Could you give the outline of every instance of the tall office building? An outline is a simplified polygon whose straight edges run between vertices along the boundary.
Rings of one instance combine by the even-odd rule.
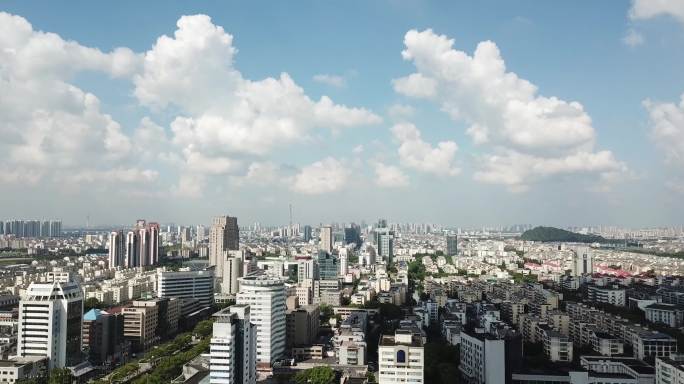
[[[512,373],[522,367],[522,339],[519,333],[510,331],[503,335],[497,335],[468,331],[461,331],[460,363],[459,368],[468,383],[486,384],[493,383],[511,383]]]
[[[158,223],[149,223],[147,226],[147,230],[149,234],[149,245],[148,250],[149,254],[148,257],[149,265],[155,265],[159,263],[159,245],[160,227]]]
[[[412,330],[400,328],[396,330],[394,335],[383,335],[381,337],[378,349],[379,363],[379,384],[384,384],[405,383],[409,382],[419,384],[424,382],[424,371],[425,359],[423,342],[419,330],[417,334]]]
[[[377,249],[377,253],[380,258],[388,262],[391,262],[393,258],[394,236],[394,232],[386,228],[379,228],[375,230]]]
[[[233,254],[232,257],[228,257],[223,263],[224,268],[221,289],[222,293],[233,295],[237,294],[239,290],[239,278],[243,276],[243,267],[242,258],[238,255]]]
[[[318,278],[321,280],[336,280],[338,277],[338,271],[337,258],[329,252],[322,250],[318,250],[317,260]]]
[[[305,242],[309,242],[312,238],[312,227],[308,225],[305,225],[303,231],[303,238]]]
[[[446,235],[446,255],[449,256],[456,256],[457,254],[457,248],[458,244],[457,237],[456,235]]]
[[[128,268],[133,268],[139,266],[139,238],[135,231],[129,231],[126,236],[126,240],[125,245],[126,249],[125,258],[125,266]]]
[[[256,384],[256,326],[251,322],[249,305],[235,305],[217,312],[212,316],[215,318],[210,345],[210,384]]]
[[[40,236],[43,237],[50,237],[50,221],[43,221],[40,226]]]
[[[124,317],[123,313],[109,313],[105,311],[93,308],[83,316],[82,338],[83,348],[87,355],[88,360],[95,365],[112,365],[116,362],[124,360],[130,351],[130,343],[124,340]]]
[[[126,265],[125,259],[126,253],[126,241],[123,231],[114,231],[110,233],[109,242],[109,267],[112,268],[118,267],[122,267]]]
[[[19,332],[17,346],[17,355],[21,357],[34,356],[45,356],[49,358],[49,365],[50,369],[74,365],[82,361],[81,355],[83,308],[83,293],[78,283],[71,280],[69,273],[48,273],[48,283],[31,283],[19,305]]]
[[[159,263],[159,245],[160,241],[159,232],[159,223],[148,223],[144,220],[137,220],[135,228],[127,232],[125,242],[125,253],[123,265],[128,268],[151,266]],[[111,259],[111,248],[110,250],[110,261]]]
[[[593,273],[593,262],[592,258],[593,254],[592,250],[587,246],[578,246],[573,249],[572,270],[573,276],[580,276],[585,274],[589,274]]]
[[[325,251],[329,253],[332,252],[333,246],[333,235],[331,226],[323,226],[320,230],[320,238],[319,249]]]
[[[309,279],[313,280],[318,278],[317,264],[315,260],[311,259],[307,259],[303,260],[298,260],[298,277],[297,282],[301,283],[306,280]]]
[[[320,329],[320,308],[316,305],[304,305],[297,308],[288,309],[286,314],[287,334],[286,340],[288,348],[296,346],[308,346],[315,343]]]
[[[213,219],[209,240],[209,264],[216,267],[216,278],[223,278],[223,263],[225,259],[226,251],[239,249],[239,229],[236,217],[224,216],[218,216]]]
[[[135,232],[139,239],[138,244],[138,252],[139,259],[138,266],[144,267],[150,265],[150,255],[149,250],[151,239],[150,234],[146,227],[146,220],[137,220]]]
[[[347,274],[348,270],[348,254],[350,251],[346,248],[341,248],[339,252],[339,267],[340,265],[339,272],[340,276],[344,276]]]
[[[256,339],[257,363],[268,366],[284,356],[286,341],[286,317],[285,288],[282,280],[269,277],[265,275],[250,275],[240,279],[240,290],[236,299],[237,304],[250,305],[252,323],[256,323]]]
[[[51,220],[50,223],[50,228],[49,237],[61,237],[62,235],[62,224],[61,220]]]
[[[344,238],[345,244],[356,244],[357,248],[361,246],[362,243],[360,235],[361,233],[361,228],[357,225],[352,223],[352,224],[344,229]]]

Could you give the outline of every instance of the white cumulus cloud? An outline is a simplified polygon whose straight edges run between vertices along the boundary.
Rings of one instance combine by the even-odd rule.
[[[341,161],[331,157],[326,158],[313,163],[302,168],[299,173],[294,176],[291,188],[295,191],[304,194],[315,195],[328,193],[337,191],[343,188],[347,183],[352,173],[345,164]]]
[[[629,16],[632,20],[649,19],[659,16],[668,15],[680,22],[684,24],[684,1],[678,0],[633,0],[632,5],[629,11]]]
[[[399,167],[391,165],[384,164],[380,162],[376,162],[372,165],[375,172],[375,182],[378,186],[391,188],[408,186],[409,182],[408,178]]]
[[[339,88],[343,88],[346,87],[346,80],[343,76],[328,74],[318,74],[313,76],[313,80],[319,83]]]
[[[508,70],[498,48],[493,41],[480,42],[472,55],[454,48],[454,41],[429,29],[421,32],[414,30],[407,32],[404,39],[405,47],[402,53],[403,58],[414,63],[417,72],[394,81],[396,91],[407,96],[425,98],[438,104],[453,120],[466,123],[468,127],[466,131],[475,144],[489,146],[497,155],[485,155],[485,167],[475,179],[511,185],[515,183],[518,189],[523,189],[529,181],[525,173],[527,159],[541,159],[547,164],[558,164],[539,174],[549,176],[566,172],[610,172],[625,166],[614,160],[612,155],[599,157],[613,161],[601,162],[603,168],[588,164],[582,167],[563,165],[566,159],[590,158],[598,156],[593,150],[596,135],[591,119],[580,103],[539,95],[537,86]],[[492,165],[504,166],[508,171],[493,173]]]
[[[206,162],[206,173],[221,173],[233,169],[229,165],[236,157],[265,156],[275,149],[306,140],[314,129],[336,129],[381,123],[381,118],[365,108],[354,108],[334,103],[329,97],[323,96],[318,100],[310,99],[287,73],[282,73],[279,77],[253,81],[245,78],[234,66],[234,57],[238,51],[233,44],[233,37],[221,27],[213,24],[206,14],[180,17],[174,36],[161,36],[152,48],[144,54],[144,70],[135,79],[135,94],[141,103],[156,108],[174,106],[182,112],[171,122],[172,142],[180,148],[186,163],[202,158],[213,162]],[[202,172],[202,168],[194,167],[196,172]]]
[[[63,39],[59,35],[35,30],[26,19],[0,11],[0,96],[0,151],[6,154],[4,162],[8,168],[22,171],[26,176],[16,177],[8,173],[2,178],[6,181],[36,183],[49,173],[55,181],[70,176],[74,182],[87,182],[93,180],[116,180],[127,181],[143,175],[141,181],[149,181],[156,171],[138,168],[135,163],[135,156],[131,156],[132,143],[117,121],[101,111],[99,98],[73,85],[72,78],[83,71],[99,72],[112,77],[128,77],[140,69],[142,58],[127,48],[119,48],[106,52]]]
[[[458,147],[454,141],[443,141],[438,143],[435,148],[421,138],[421,134],[415,125],[408,123],[400,123],[392,126],[392,132],[395,138],[400,144],[398,151],[400,159],[402,165],[422,172],[429,173],[441,176],[453,176],[458,174],[460,170],[455,164],[455,155]]]
[[[666,160],[671,163],[679,165],[684,165],[684,93],[680,100],[679,104],[662,102],[656,102],[647,100],[643,103],[649,114],[651,130],[651,135],[658,146],[664,150]]]

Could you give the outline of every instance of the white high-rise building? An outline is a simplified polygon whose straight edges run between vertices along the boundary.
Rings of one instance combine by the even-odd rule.
[[[129,268],[133,268],[139,266],[139,238],[135,231],[128,231],[126,238],[126,242],[125,267]]]
[[[149,223],[147,226],[147,230],[149,234],[149,244],[148,248],[149,256],[149,261],[150,265],[154,265],[158,264],[159,260],[159,248],[160,232],[160,228],[158,223]]]
[[[213,325],[213,332],[210,345],[210,384],[256,384],[256,326],[251,322],[249,305],[235,305],[217,312],[212,316],[216,319]]]
[[[331,254],[333,247],[333,240],[332,227],[328,226],[325,226],[320,228],[320,239],[319,248]]]
[[[159,224],[155,223],[148,223],[143,219],[137,220],[135,228],[127,233],[125,241],[125,254],[124,265],[128,268],[141,267],[153,265],[157,264],[159,260],[159,245],[160,241],[159,230]]]
[[[206,306],[212,305],[214,298],[214,272],[212,268],[204,270],[194,270],[184,269],[177,271],[166,271],[159,268],[157,272],[157,295],[160,297],[175,297],[181,299],[198,299],[201,305]]]
[[[109,246],[109,268],[121,267],[125,266],[125,252],[126,242],[125,237],[123,231],[114,231],[110,233]]]
[[[345,276],[347,274],[348,270],[348,252],[349,252],[347,248],[341,248],[339,252],[339,262],[340,270],[339,272],[341,276]]]
[[[298,262],[298,282],[302,282],[309,279],[313,280],[318,278],[317,273],[317,265],[314,259],[308,259],[306,260],[302,260]]]
[[[239,289],[239,278],[243,276],[242,258],[238,256],[234,256],[232,257],[228,257],[223,263],[223,268],[224,268],[222,281],[221,288],[222,293],[227,294],[234,295],[238,293]]]
[[[505,340],[493,338],[486,334],[461,332],[461,340],[460,363],[459,368],[463,375],[468,377],[472,383],[484,384],[493,383],[505,383]]]
[[[223,262],[225,258],[226,251],[239,249],[239,229],[236,217],[224,216],[218,216],[213,219],[209,240],[209,261],[210,265],[216,266],[216,278],[223,278]]]
[[[593,252],[591,248],[587,246],[578,246],[573,249],[572,270],[573,276],[580,276],[585,274],[589,274],[593,273],[593,262],[592,260]]]
[[[421,335],[415,333],[413,330],[400,328],[396,330],[394,335],[382,335],[378,349],[379,363],[379,384],[410,383],[414,383],[419,384],[424,383],[424,369],[425,359],[423,341]]]
[[[389,230],[386,228],[380,228],[376,230],[377,254],[382,260],[387,262],[391,262],[393,258],[394,254],[394,232]]]
[[[74,365],[82,361],[81,356],[83,305],[83,296],[82,291],[78,283],[71,280],[69,274],[58,274],[48,273],[48,283],[31,283],[19,305],[19,330],[17,346],[17,355],[21,357],[34,356],[48,356],[50,369]]]
[[[257,362],[268,366],[284,356],[286,340],[286,305],[285,288],[282,280],[263,275],[251,275],[239,279],[240,291],[237,295],[236,300],[237,304],[250,305],[252,322],[256,324],[257,342],[256,340]]]

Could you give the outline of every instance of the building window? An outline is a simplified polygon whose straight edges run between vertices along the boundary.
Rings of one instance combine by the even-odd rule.
[[[406,355],[405,351],[401,350],[398,350],[396,356],[396,362],[399,363],[405,363],[406,361]]]

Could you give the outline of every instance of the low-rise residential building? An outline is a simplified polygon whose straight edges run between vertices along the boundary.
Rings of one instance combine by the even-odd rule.
[[[663,324],[673,328],[681,327],[684,323],[684,307],[675,304],[653,303],[644,308],[646,319],[650,322]]]

